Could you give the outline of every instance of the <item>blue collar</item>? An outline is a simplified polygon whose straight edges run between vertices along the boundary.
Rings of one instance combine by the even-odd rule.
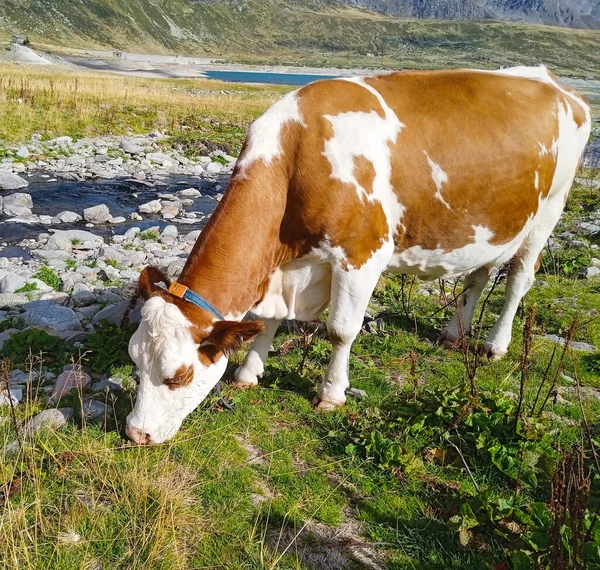
[[[169,285],[168,292],[201,308],[213,313],[219,320],[225,320],[221,313],[205,299],[200,295],[191,290],[186,286],[185,286],[175,281]]]

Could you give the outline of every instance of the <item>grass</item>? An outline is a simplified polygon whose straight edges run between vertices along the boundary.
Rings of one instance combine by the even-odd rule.
[[[479,363],[474,380],[478,396],[471,400],[465,354],[443,350],[434,343],[439,328],[451,317],[440,286],[391,275],[381,279],[370,307],[379,324],[372,334],[361,333],[354,344],[350,365],[351,384],[367,395],[332,413],[317,413],[309,403],[328,361],[331,346],[320,333],[312,340],[301,371],[304,349],[300,334],[280,330],[259,389],[239,393],[225,386],[225,395],[236,404],[232,412],[221,410],[213,396],[193,413],[173,440],[156,448],[137,448],[123,437],[124,419],[133,404],[133,390],[98,396],[115,411],[95,422],[85,422],[77,412],[64,430],[44,432],[27,442],[17,457],[0,450],[0,566],[7,568],[123,568],[134,569],[267,568],[290,569],[367,567],[365,559],[389,569],[535,568],[534,559],[550,565],[548,513],[554,512],[550,488],[560,456],[578,447],[583,412],[596,439],[600,414],[599,391],[579,400],[571,381],[560,376],[561,370],[588,390],[600,388],[599,354],[567,350],[561,369],[557,354],[549,367],[554,347],[543,334],[565,335],[576,317],[573,339],[600,346],[600,281],[583,279],[581,270],[547,251],[537,280],[515,321],[513,343],[505,360]],[[94,370],[109,371],[129,383],[133,371],[125,350],[130,333],[106,324],[83,348]],[[589,209],[589,189],[576,184],[559,231],[568,229]],[[41,331],[9,346],[12,362],[27,367],[27,342],[38,356],[49,338]],[[502,282],[491,294],[473,342],[484,337],[505,299]],[[51,367],[79,354],[62,343],[54,344],[50,355],[34,358],[30,368]],[[513,421],[522,379],[520,369],[524,342],[530,343],[529,371],[523,384],[522,423]],[[43,399],[34,398],[35,379],[28,400],[14,411],[20,420],[40,411]],[[10,421],[0,422],[0,449],[16,437]],[[80,399],[91,395],[86,391],[64,398],[60,405],[80,409]],[[588,553],[586,568],[599,568],[600,559]],[[531,306],[531,335],[522,335]],[[589,511],[596,509],[597,490],[594,482]],[[461,446],[469,471],[452,445]],[[230,379],[240,353],[230,364],[226,377]],[[532,411],[540,383],[546,378],[541,395]],[[452,283],[443,288],[451,299]]]
[[[67,135],[76,138],[114,134],[146,133],[155,129],[179,136],[174,142],[193,146],[204,140],[222,146],[231,152],[238,151],[245,135],[245,127],[290,88],[274,86],[232,86],[216,81],[127,78],[116,81],[113,76],[95,73],[74,73],[0,63],[0,139],[11,142],[27,140],[35,133],[42,134],[44,139]]]

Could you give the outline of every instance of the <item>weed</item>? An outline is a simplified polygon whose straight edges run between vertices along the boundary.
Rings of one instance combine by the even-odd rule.
[[[159,233],[155,230],[146,230],[139,233],[138,236],[139,239],[147,241],[158,241],[159,237],[160,237]]]
[[[131,360],[128,353],[128,344],[131,336],[137,327],[137,324],[130,324],[124,329],[107,321],[101,321],[93,333],[89,334],[86,339],[85,345],[88,355],[86,358],[94,371],[106,373],[113,367],[131,366]]]
[[[25,293],[35,291],[38,289],[37,284],[34,282],[29,282],[24,285],[20,288],[16,290],[15,289],[15,293]]]
[[[49,286],[56,291],[58,291],[61,285],[61,281],[56,271],[52,268],[48,266],[42,266],[38,272],[33,276],[43,282]]]
[[[67,258],[65,261],[65,263],[66,269],[71,270],[73,270],[77,268],[78,266],[77,262],[75,259],[71,258]]]

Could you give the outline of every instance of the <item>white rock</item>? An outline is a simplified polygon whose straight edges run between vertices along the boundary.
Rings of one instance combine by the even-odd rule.
[[[24,188],[30,185],[28,181],[13,173],[5,170],[0,170],[0,190],[16,190]]]
[[[16,290],[22,288],[25,284],[27,280],[23,277],[15,273],[11,273],[3,277],[0,281],[0,293],[15,293]]]
[[[147,203],[138,206],[138,211],[141,213],[153,214],[158,213],[162,210],[162,203],[158,200],[154,200]]]
[[[223,169],[222,165],[220,163],[214,162],[210,162],[206,167],[206,172],[210,174],[216,174],[220,173]]]
[[[86,221],[97,224],[102,224],[108,222],[112,217],[109,210],[108,206],[104,204],[99,205],[95,206],[84,209],[83,213],[83,217]]]
[[[82,216],[74,212],[70,211],[63,211],[56,216],[61,222],[66,223],[74,223],[78,222],[82,220]]]
[[[595,266],[591,266],[586,269],[586,278],[592,278],[596,277],[600,275],[600,268]]]

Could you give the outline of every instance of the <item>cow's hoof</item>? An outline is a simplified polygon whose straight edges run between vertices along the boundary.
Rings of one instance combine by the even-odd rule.
[[[486,342],[482,348],[482,354],[486,357],[493,361],[502,359],[507,354],[507,350],[502,350],[497,346],[493,343]]]
[[[312,401],[312,404],[316,409],[326,411],[330,411],[343,406],[346,402],[337,402],[329,400],[325,400],[315,396]]]
[[[258,378],[255,374],[250,374],[244,370],[242,365],[235,370],[233,379],[232,386],[238,389],[244,390],[256,387],[258,386]]]
[[[437,340],[437,344],[448,350],[456,350],[460,348],[461,339],[455,334],[451,332],[443,328]]]

